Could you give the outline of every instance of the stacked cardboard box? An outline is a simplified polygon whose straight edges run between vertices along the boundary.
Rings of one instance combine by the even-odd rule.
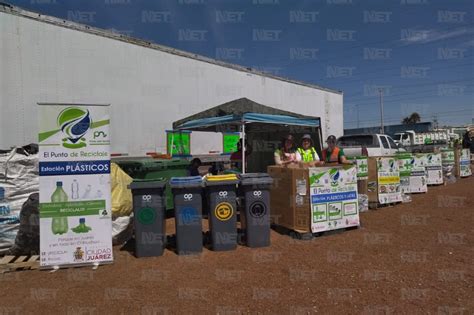
[[[358,156],[356,157],[349,157],[348,160],[355,161],[357,169],[357,186],[359,202],[359,212],[368,211],[368,194],[367,196],[368,190],[368,156]]]
[[[357,192],[357,171],[355,166],[338,166],[303,168],[292,168],[276,166],[268,166],[268,173],[274,180],[270,200],[272,212],[272,220],[274,224],[302,233],[315,233],[359,225],[359,216]]]
[[[311,232],[311,215],[309,185],[309,173],[307,168],[292,168],[277,166],[268,166],[268,173],[274,180],[274,184],[271,191],[270,198],[272,223],[276,224],[295,231],[304,233]]]

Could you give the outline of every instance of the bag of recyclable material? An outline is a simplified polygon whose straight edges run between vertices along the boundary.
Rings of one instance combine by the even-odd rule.
[[[0,201],[2,204],[0,214],[0,253],[4,253],[8,249],[13,246],[20,224],[20,210],[31,194],[39,192],[38,161],[38,157],[37,150],[20,148],[20,149],[15,148],[9,151],[0,151],[0,186],[3,190],[5,196]]]
[[[112,189],[111,194],[112,212],[113,218],[124,216],[129,216],[132,212],[133,207],[132,196],[131,190],[126,187],[134,180],[126,173],[115,163],[111,163],[111,177]]]

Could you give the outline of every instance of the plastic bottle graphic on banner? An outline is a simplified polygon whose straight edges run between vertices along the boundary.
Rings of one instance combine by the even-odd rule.
[[[39,104],[39,124],[40,128],[39,137],[40,209],[40,249],[41,253],[40,264],[43,267],[105,263],[113,261],[111,231],[110,170],[109,105]]]

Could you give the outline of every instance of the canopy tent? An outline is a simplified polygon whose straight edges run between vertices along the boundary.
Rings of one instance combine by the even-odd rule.
[[[321,145],[320,118],[316,117],[307,116],[278,109],[260,104],[246,98],[234,100],[182,119],[173,123],[173,130],[179,130],[221,132],[242,131],[242,146],[243,150],[242,159],[242,170],[245,174],[245,150],[246,134],[251,133],[270,133],[274,135],[283,133],[290,133],[317,132],[318,143]]]

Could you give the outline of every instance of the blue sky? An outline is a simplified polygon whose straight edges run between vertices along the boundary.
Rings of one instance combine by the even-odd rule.
[[[206,56],[343,91],[344,99],[345,128],[374,126],[379,124],[379,89],[383,90],[385,109],[384,118],[386,124],[396,124],[415,110],[420,114],[423,121],[430,121],[435,117],[441,125],[455,125],[471,123],[474,116],[474,18],[474,1],[466,0],[257,0],[167,0],[160,1],[140,0],[9,0],[8,2],[26,9],[106,29],[111,29],[124,34]]]

